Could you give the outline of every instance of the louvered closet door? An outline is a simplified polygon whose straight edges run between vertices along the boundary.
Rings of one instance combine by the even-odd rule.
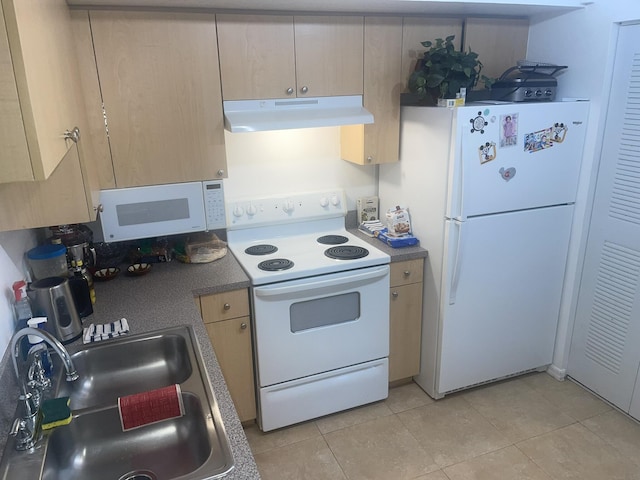
[[[640,24],[621,27],[615,61],[613,81],[592,216],[568,367],[568,374],[625,411],[629,411],[635,387],[634,415],[640,419],[640,387],[635,388],[640,360],[640,99]]]

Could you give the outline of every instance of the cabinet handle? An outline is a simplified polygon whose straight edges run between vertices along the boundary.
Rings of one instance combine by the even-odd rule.
[[[306,94],[308,91],[308,87],[306,86],[304,86],[300,89],[301,93]]]
[[[243,331],[244,330],[247,328],[247,324],[243,322],[244,323],[241,323],[240,327]]]
[[[397,291],[393,291],[392,293],[392,297],[395,298],[397,298],[399,294],[398,293]]]
[[[78,127],[76,126],[70,131],[71,130],[66,130],[63,135],[65,140],[71,140],[75,143],[79,142],[80,136],[80,131]]]
[[[373,159],[373,157],[371,156],[367,156],[366,158],[366,162],[368,163],[372,163]]]
[[[225,170],[221,169],[220,168],[217,172],[217,176],[219,177],[223,177],[225,173]]]
[[[286,93],[288,95],[292,95],[294,93],[294,89],[292,87],[288,87],[290,88],[287,88]]]
[[[405,277],[409,277],[411,273],[411,272],[407,270],[403,272],[403,273]]]
[[[223,307],[225,311],[226,310],[230,310],[231,306],[229,303],[225,303]]]

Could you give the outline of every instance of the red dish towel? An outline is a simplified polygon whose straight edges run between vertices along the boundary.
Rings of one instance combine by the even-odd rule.
[[[123,432],[131,429],[184,415],[184,406],[182,400],[180,385],[176,384],[170,386],[118,398],[118,405]]]

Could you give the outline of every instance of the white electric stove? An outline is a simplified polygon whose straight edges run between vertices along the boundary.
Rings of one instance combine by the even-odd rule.
[[[313,192],[227,201],[227,235],[229,247],[251,280],[253,329],[258,393],[258,424],[266,431],[386,398],[388,391],[389,301],[389,256],[345,230],[346,204],[344,191],[337,189],[331,191]]]

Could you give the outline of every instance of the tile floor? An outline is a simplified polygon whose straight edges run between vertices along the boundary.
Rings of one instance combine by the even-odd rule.
[[[640,480],[640,425],[570,381],[558,382],[545,373],[537,373],[451,395],[435,402],[413,383],[391,389],[387,400],[264,434],[254,425],[245,429],[263,480],[347,479],[351,480],[404,479],[431,480]]]

